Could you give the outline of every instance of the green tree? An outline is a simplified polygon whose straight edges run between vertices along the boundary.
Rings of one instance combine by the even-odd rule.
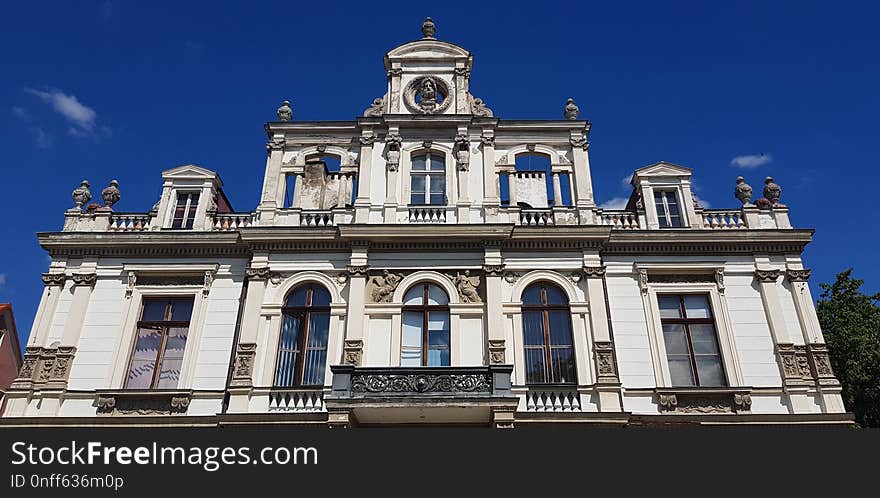
[[[864,427],[880,427],[880,305],[880,292],[869,296],[859,290],[865,281],[852,278],[852,268],[837,274],[834,284],[821,283],[820,287],[823,291],[817,304],[817,313],[829,351],[832,367],[842,386],[842,394],[845,405],[849,411],[853,412],[857,422]]]

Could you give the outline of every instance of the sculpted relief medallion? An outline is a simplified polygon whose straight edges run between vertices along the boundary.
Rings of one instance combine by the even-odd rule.
[[[433,76],[424,76],[416,78],[409,82],[404,91],[403,98],[405,104],[408,110],[415,114],[440,114],[446,111],[450,106],[452,101],[448,85],[443,79]]]

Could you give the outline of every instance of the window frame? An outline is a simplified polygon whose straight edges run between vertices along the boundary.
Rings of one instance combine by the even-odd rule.
[[[686,228],[683,202],[678,188],[654,188],[652,201],[657,211],[657,215],[658,227],[661,229],[676,228]],[[672,217],[669,208],[668,195],[673,196],[678,210],[677,218],[679,224],[676,226],[671,223]],[[657,209],[657,195],[660,194],[662,201],[663,212]]]
[[[200,190],[185,190],[177,190],[175,194],[175,200],[171,212],[171,221],[170,228],[184,230],[192,230],[198,213],[198,208],[201,201],[203,192]],[[183,216],[180,220],[180,226],[175,226],[177,223],[177,210],[180,206],[180,201],[184,195],[186,199],[184,206]],[[194,204],[192,204],[192,198],[193,194],[198,196]],[[192,213],[191,218],[188,214]]]
[[[409,173],[410,178],[409,183],[409,188],[407,194],[409,198],[408,206],[445,206],[449,204],[449,188],[447,174],[446,153],[429,150],[416,153],[410,156]],[[422,195],[422,203],[413,202],[415,194],[413,190],[413,181],[418,176],[425,178],[425,186]],[[431,198],[432,194],[431,187],[433,185],[432,178],[436,178],[442,186],[442,192],[443,198],[441,203],[432,203]],[[413,166],[416,160],[421,157],[425,157],[426,165],[426,170],[415,170]],[[433,170],[429,167],[433,164],[438,164],[442,165],[442,170]]]
[[[123,379],[123,389],[130,390],[150,390],[179,389],[184,377],[184,370],[186,355],[186,346],[189,346],[193,322],[196,315],[197,297],[193,295],[149,295],[141,299],[131,345]],[[158,326],[162,326],[162,337],[157,352],[152,379],[148,388],[128,388],[129,377],[138,341],[139,330],[143,327]],[[165,348],[168,336],[168,330],[173,327],[180,327],[184,322],[188,331],[184,355],[181,359],[181,373],[175,388],[159,388],[158,383],[161,372],[161,366],[165,356]],[[171,301],[179,301],[184,299],[188,296],[192,299],[192,306],[189,321],[175,320],[170,320],[170,313],[174,308],[169,306]],[[148,301],[159,301],[162,300],[168,301],[162,321],[143,320],[143,313]]]
[[[677,297],[679,302],[679,312],[682,318],[665,318],[660,315],[660,321],[661,333],[666,334],[662,329],[664,324],[680,324],[684,326],[684,332],[688,350],[688,355],[694,382],[694,386],[676,385],[672,380],[670,371],[670,383],[672,387],[730,387],[730,381],[724,363],[724,357],[721,346],[721,340],[716,323],[716,315],[713,309],[712,300],[709,293],[688,292],[684,293],[658,292],[656,297],[658,302],[658,314],[660,310],[659,301],[660,297]],[[702,356],[717,356],[720,363],[724,384],[717,386],[705,386],[701,384],[697,364],[697,354],[694,349],[690,329],[690,325],[712,325],[717,355],[702,354]],[[685,302],[685,296],[704,296],[707,303],[709,318],[688,318]],[[669,360],[669,353],[666,352],[667,369]]]
[[[540,348],[544,350],[545,382],[528,382],[529,374],[524,361],[524,379],[527,386],[545,385],[564,386],[573,386],[578,385],[578,370],[576,349],[574,333],[574,324],[572,319],[571,304],[564,289],[552,282],[541,280],[530,283],[524,288],[521,295],[524,296],[529,289],[535,286],[540,286],[541,292],[541,304],[529,304],[521,300],[521,320],[524,321],[525,311],[540,311],[542,315],[542,323],[544,343]],[[570,341],[567,347],[571,352],[574,362],[572,372],[574,378],[570,381],[560,382],[553,379],[553,369],[552,354],[553,346],[551,342],[549,316],[549,311],[567,311]],[[555,287],[566,300],[566,304],[547,304],[547,290],[548,286]],[[539,349],[539,347],[527,345],[525,339],[525,326],[523,322],[523,337],[522,342],[523,356],[525,360],[525,351],[529,349]]]
[[[422,286],[422,300],[421,304],[415,305],[408,305],[404,304],[401,308],[401,335],[400,362],[402,365],[403,343],[403,336],[402,332],[403,322],[403,315],[407,312],[417,312],[422,314],[422,318],[421,333],[422,337],[421,358],[421,363],[420,367],[428,367],[428,358],[431,347],[429,340],[430,332],[428,328],[428,323],[430,312],[445,312],[447,316],[447,322],[449,325],[447,332],[448,336],[448,341],[449,365],[433,365],[436,366],[451,366],[452,362],[452,332],[451,317],[448,293],[443,287],[433,282],[427,281],[422,281],[409,286],[404,294],[405,297],[412,289]],[[447,300],[447,304],[443,305],[429,305],[429,294],[431,285],[435,287],[446,295]]]
[[[331,322],[332,313],[331,308],[333,296],[321,283],[306,282],[292,288],[286,295],[281,308],[281,318],[275,357],[275,362],[272,383],[273,388],[282,389],[323,386],[326,381],[326,372],[329,359]],[[326,313],[328,317],[327,330],[327,340],[324,346],[325,360],[321,375],[321,384],[306,384],[302,382],[305,376],[305,363],[308,350],[317,350],[316,348],[308,349],[308,340],[310,333],[311,318],[313,313]],[[286,386],[279,385],[278,381],[283,335],[284,322],[288,316],[296,316],[296,314],[302,314],[300,329],[297,339],[297,356],[294,366],[292,385]],[[295,292],[306,286],[306,304],[301,306],[287,306],[287,301]],[[328,304],[324,306],[312,306],[315,288],[320,288],[328,294]]]

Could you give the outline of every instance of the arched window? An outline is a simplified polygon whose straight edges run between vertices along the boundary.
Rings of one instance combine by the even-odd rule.
[[[445,291],[435,284],[421,283],[410,288],[405,295],[402,312],[401,366],[450,366],[450,321],[448,297]]]
[[[429,152],[412,157],[411,180],[411,194],[410,205],[446,205],[446,188],[445,155],[430,150]]]
[[[523,293],[522,300],[523,339],[524,343],[526,382],[538,384],[552,383],[557,384],[576,384],[576,373],[570,311],[566,295],[559,287],[547,282],[538,282],[527,287]]]
[[[326,361],[330,316],[330,293],[319,284],[307,284],[295,289],[288,297],[282,310],[283,320],[280,337],[274,385],[280,387],[323,385]]]

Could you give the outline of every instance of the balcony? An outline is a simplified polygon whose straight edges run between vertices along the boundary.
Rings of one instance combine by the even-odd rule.
[[[330,368],[333,374],[332,391],[324,399],[328,412],[342,414],[348,422],[367,425],[378,424],[444,423],[485,424],[491,422],[496,412],[513,413],[519,400],[510,392],[512,365],[498,365],[471,367],[358,367],[350,365],[335,365]]]

